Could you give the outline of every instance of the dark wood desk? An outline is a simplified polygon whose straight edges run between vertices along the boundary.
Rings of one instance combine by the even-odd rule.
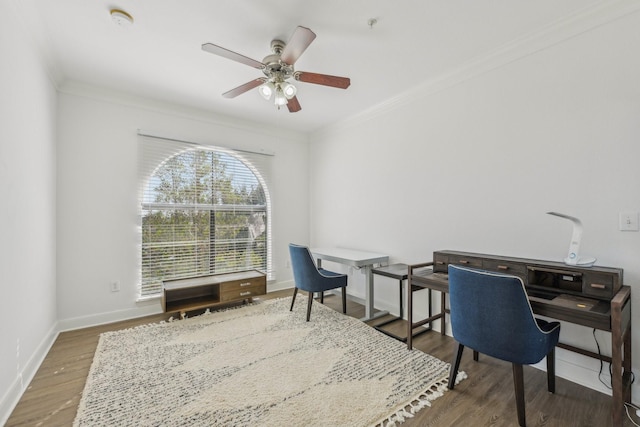
[[[408,292],[408,330],[441,319],[441,335],[446,333],[446,316],[449,310],[446,306],[446,295],[448,291],[448,278],[446,273],[448,264],[465,265],[492,271],[500,271],[517,275],[523,278],[529,294],[529,299],[534,313],[551,318],[605,331],[611,332],[612,357],[608,357],[570,345],[559,343],[558,347],[602,360],[611,364],[612,372],[612,419],[614,427],[623,426],[625,402],[631,403],[631,384],[633,377],[631,369],[631,287],[622,285],[622,270],[603,267],[588,268],[568,266],[560,263],[448,251],[434,252],[434,262],[409,265],[407,286],[418,286],[428,290],[440,292],[441,298],[440,312],[418,322],[413,322],[411,292]],[[537,272],[542,270],[556,274],[568,283],[558,283],[557,278],[548,289],[539,285]],[[407,337],[408,348],[412,350],[412,341],[410,333]],[[424,270],[431,265],[434,270]],[[573,276],[581,279],[570,280]],[[585,297],[584,289],[589,297]]]

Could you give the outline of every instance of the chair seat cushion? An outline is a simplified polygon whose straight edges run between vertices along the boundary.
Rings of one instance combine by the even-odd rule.
[[[330,277],[335,277],[346,276],[345,274],[333,272],[334,271],[327,270],[322,268],[318,268],[318,271],[323,275]]]

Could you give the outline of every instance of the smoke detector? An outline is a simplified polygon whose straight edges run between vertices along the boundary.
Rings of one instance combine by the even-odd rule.
[[[126,12],[122,10],[118,9],[111,9],[110,14],[112,19],[116,24],[124,27],[128,27],[133,25],[134,20],[132,16]]]

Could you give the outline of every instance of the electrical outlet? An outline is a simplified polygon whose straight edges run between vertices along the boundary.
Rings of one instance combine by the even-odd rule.
[[[619,215],[619,231],[639,231],[639,216],[638,212],[621,212]]]
[[[119,292],[120,290],[120,282],[118,281],[113,281],[115,282],[111,282],[111,292]]]

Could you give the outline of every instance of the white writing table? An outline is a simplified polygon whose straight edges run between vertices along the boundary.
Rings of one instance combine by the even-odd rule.
[[[322,267],[322,260],[334,262],[358,268],[364,268],[365,274],[365,317],[361,319],[365,321],[373,319],[387,314],[387,312],[381,312],[374,314],[374,296],[372,268],[374,264],[384,263],[388,263],[388,255],[352,249],[336,247],[330,248],[311,248],[310,251],[317,260],[317,267]]]

